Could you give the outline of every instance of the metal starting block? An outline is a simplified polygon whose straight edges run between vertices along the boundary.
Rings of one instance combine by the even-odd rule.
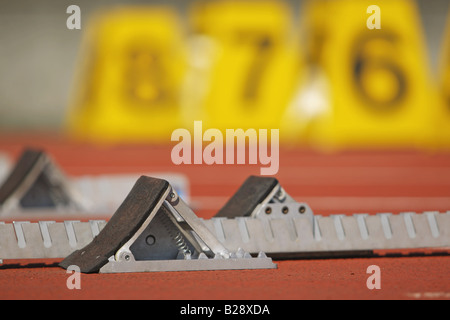
[[[12,219],[27,219],[39,217],[51,218],[65,216],[78,217],[95,216],[110,217],[112,212],[116,209],[132,187],[140,175],[134,174],[111,174],[95,176],[67,177],[48,154],[40,150],[26,149],[21,155],[7,177],[0,185],[0,216]],[[168,180],[173,188],[184,200],[189,202],[189,181],[184,175],[167,172],[145,174],[147,175]]]
[[[228,251],[206,227],[203,222],[192,211],[165,180],[141,176],[125,200],[102,231],[85,247],[72,253],[60,263],[60,267],[67,268],[71,265],[76,265],[84,273],[99,272],[105,273],[118,272],[178,271],[185,270],[210,270],[276,268],[275,264],[262,253],[255,258],[240,248],[233,252]]]
[[[44,152],[29,149],[24,151],[6,180],[0,187],[0,212],[4,212],[16,210],[20,208],[42,208],[49,207],[57,209],[65,208],[71,210],[83,211],[88,209],[89,205],[71,185],[65,176]]]

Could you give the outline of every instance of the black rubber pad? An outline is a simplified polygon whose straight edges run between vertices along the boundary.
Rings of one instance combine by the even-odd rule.
[[[249,176],[238,190],[218,212],[214,217],[220,217],[233,218],[243,216],[250,216],[253,211],[256,207],[259,204],[264,200],[278,183],[277,179],[270,177]]]
[[[75,265],[79,267],[81,272],[86,273],[98,272],[102,266],[108,262],[108,258],[115,254],[138,230],[156,206],[158,201],[169,187],[169,183],[164,180],[142,176],[137,181],[128,195],[104,228],[93,240],[92,242],[82,249],[74,252],[62,261],[59,265],[66,269],[71,265]]]
[[[20,186],[41,157],[45,156],[44,152],[36,150],[26,149],[22,154],[15,166],[6,180],[0,188],[0,204],[4,204],[8,198],[12,196],[14,193]]]

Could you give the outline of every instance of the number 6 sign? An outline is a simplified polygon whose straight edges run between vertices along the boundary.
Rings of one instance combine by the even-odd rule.
[[[309,58],[326,76],[329,88],[327,95],[328,105],[307,127],[308,135],[326,147],[336,148],[343,147],[427,147],[434,145],[436,138],[436,119],[438,106],[436,93],[432,87],[419,18],[414,2],[402,0],[377,0],[381,21],[380,28],[368,29],[367,24],[368,15],[367,8],[373,3],[369,1],[335,0],[337,1],[311,1],[306,8],[305,14],[310,16],[307,28],[312,36],[306,44]]]

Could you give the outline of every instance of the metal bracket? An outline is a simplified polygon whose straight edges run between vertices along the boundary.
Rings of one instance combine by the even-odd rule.
[[[312,228],[313,236],[317,231],[316,220],[312,211],[308,204],[296,202],[281,186],[277,179],[270,177],[249,176],[233,196],[229,200],[225,205],[215,216],[215,218],[241,218],[246,217],[265,220],[278,219],[285,219],[301,217],[308,218]]]
[[[269,203],[294,203],[295,201],[281,187],[277,179],[270,177],[249,176],[236,192],[219,211],[215,216],[216,217],[226,218],[245,217],[257,217],[261,211],[261,207]]]
[[[190,209],[170,186],[166,193],[167,194],[161,206],[156,207],[149,217],[142,225],[136,233],[114,254],[114,261],[127,261],[173,259],[180,257],[184,259],[189,259],[202,253],[210,257],[217,255],[228,258],[229,254],[228,250],[212,235],[202,222]]]

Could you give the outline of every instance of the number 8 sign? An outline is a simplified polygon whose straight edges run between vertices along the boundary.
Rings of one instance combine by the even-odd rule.
[[[146,141],[166,141],[173,130],[183,125],[179,97],[186,69],[186,50],[177,15],[170,7],[127,7],[110,10],[96,16],[88,27],[82,58],[85,65],[80,73],[71,104],[70,114],[68,118],[70,131],[77,138],[103,143]]]

